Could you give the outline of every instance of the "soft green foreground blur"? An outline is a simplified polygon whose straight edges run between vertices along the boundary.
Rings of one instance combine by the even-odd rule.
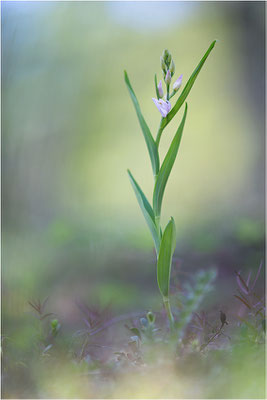
[[[29,338],[31,327],[25,315],[29,310],[28,299],[49,297],[49,311],[55,312],[63,324],[71,326],[72,331],[81,327],[81,317],[73,301],[81,297],[86,301],[104,305],[111,302],[117,312],[161,307],[157,288],[152,240],[127,177],[126,168],[130,169],[147,196],[151,200],[153,178],[146,146],[123,77],[126,68],[149,127],[155,136],[161,116],[153,103],[155,72],[161,80],[160,57],[164,48],[170,49],[176,65],[176,79],[181,73],[185,83],[212,41],[217,38],[217,44],[204,66],[188,98],[188,115],[178,156],[167,185],[162,211],[164,224],[173,215],[177,228],[176,256],[182,261],[182,269],[190,272],[199,267],[217,266],[220,272],[213,304],[229,304],[232,311],[234,281],[233,269],[256,269],[263,256],[264,217],[264,2],[2,2],[2,134],[3,232],[2,236],[3,262],[2,266],[3,330],[23,352],[30,348]],[[182,111],[169,125],[162,138],[160,154],[162,160],[181,118]]]

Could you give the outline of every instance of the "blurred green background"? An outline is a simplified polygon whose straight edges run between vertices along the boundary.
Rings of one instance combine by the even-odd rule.
[[[176,65],[176,77],[183,73],[185,83],[211,42],[217,38],[217,43],[199,76],[188,99],[188,116],[179,153],[167,186],[163,207],[163,224],[173,215],[177,228],[176,262],[180,273],[215,265],[219,270],[216,302],[226,303],[234,285],[233,269],[256,269],[263,256],[264,240],[264,2],[2,2],[2,279],[3,331],[24,348],[26,336],[31,327],[26,323],[29,299],[49,297],[49,310],[57,313],[64,326],[79,327],[80,316],[74,301],[79,298],[102,305],[111,302],[117,312],[160,307],[161,301],[157,288],[152,240],[127,177],[126,168],[130,169],[150,200],[152,191],[152,173],[146,146],[123,77],[123,69],[127,71],[148,124],[155,136],[161,116],[152,101],[154,95],[154,73],[161,74],[159,58],[164,48],[170,49]],[[164,132],[160,153],[162,160],[181,117],[181,111]]]

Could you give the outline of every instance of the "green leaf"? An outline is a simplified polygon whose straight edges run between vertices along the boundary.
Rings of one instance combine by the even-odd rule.
[[[156,94],[158,101],[159,99],[159,93],[157,80],[157,76],[156,73],[154,78],[155,86]]]
[[[146,197],[137,183],[129,170],[127,170],[130,180],[137,198],[139,204],[147,223],[153,238],[157,254],[159,253],[160,240],[157,229],[155,223],[155,216],[152,208]]]
[[[157,177],[155,184],[153,196],[153,207],[155,216],[159,216],[161,212],[161,208],[163,196],[166,184],[172,168],[176,158],[180,143],[182,135],[187,113],[187,105],[186,103],[184,114],[181,122],[175,135],[168,151],[163,162]]]
[[[176,234],[175,223],[172,217],[167,225],[163,234],[160,246],[158,261],[157,266],[157,275],[158,285],[161,293],[163,297],[168,298],[169,296],[169,287],[171,270],[172,258],[175,249],[176,243]]]
[[[130,327],[130,331],[135,335],[138,336],[138,337],[141,341],[141,333],[139,329],[135,327],[131,328]]]
[[[127,86],[134,105],[140,125],[144,136],[150,157],[152,166],[153,174],[157,175],[159,168],[159,158],[157,146],[152,136],[149,128],[141,112],[141,110],[135,94],[130,83],[128,76],[126,71],[124,71],[125,77],[125,81]]]
[[[169,123],[179,110],[183,104],[191,90],[192,87],[201,69],[213,48],[214,48],[216,41],[217,40],[214,40],[208,49],[196,68],[187,82],[181,94],[177,100],[174,106],[164,119],[162,119],[160,129],[163,129]]]

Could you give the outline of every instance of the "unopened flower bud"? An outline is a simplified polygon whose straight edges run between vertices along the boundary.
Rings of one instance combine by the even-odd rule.
[[[170,64],[172,59],[171,52],[170,54],[169,52],[167,61],[170,66]]]
[[[158,90],[159,98],[163,98],[164,95],[162,86],[162,82],[161,79],[158,85]]]
[[[170,70],[168,70],[166,75],[165,80],[166,84],[170,84],[171,82],[171,74]]]
[[[175,92],[178,91],[182,84],[182,76],[184,75],[182,75],[174,82],[173,87],[173,89]]]
[[[172,77],[175,71],[175,65],[173,59],[171,61],[170,67],[170,71],[172,75]]]
[[[166,65],[164,61],[163,57],[160,57],[161,67],[162,71],[165,72],[166,72]]]
[[[163,56],[162,56],[165,62],[168,61],[169,53],[169,52],[166,48],[163,52]]]
[[[151,312],[149,311],[147,314],[147,318],[150,324],[153,324],[155,321],[155,315]]]

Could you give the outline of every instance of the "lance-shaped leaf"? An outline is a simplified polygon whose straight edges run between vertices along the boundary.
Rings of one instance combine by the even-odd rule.
[[[154,175],[157,175],[159,168],[159,158],[157,146],[153,138],[149,128],[141,112],[140,106],[138,102],[135,94],[130,83],[128,76],[126,71],[124,71],[125,77],[125,81],[135,108],[140,125],[144,136],[150,157],[152,166],[152,168]]]
[[[168,298],[169,294],[169,287],[171,270],[172,258],[175,249],[176,243],[176,233],[175,224],[173,218],[171,218],[164,231],[161,242],[160,247],[157,266],[157,275],[158,285],[162,296]]]
[[[191,90],[192,87],[199,73],[210,53],[214,47],[216,42],[216,40],[214,40],[206,52],[196,68],[187,82],[182,92],[172,109],[165,118],[163,118],[161,122],[160,129],[164,129],[167,124],[169,123],[179,110],[183,104]]]
[[[133,177],[130,171],[128,170],[128,174],[135,193],[139,204],[147,223],[153,238],[157,254],[159,253],[160,240],[156,226],[155,221],[155,216],[152,208],[146,197],[137,183]]]
[[[181,122],[175,135],[168,151],[163,162],[157,177],[155,184],[153,196],[153,208],[156,217],[160,215],[163,196],[166,184],[172,168],[177,155],[182,135],[187,113],[187,105],[186,103],[184,114]]]

